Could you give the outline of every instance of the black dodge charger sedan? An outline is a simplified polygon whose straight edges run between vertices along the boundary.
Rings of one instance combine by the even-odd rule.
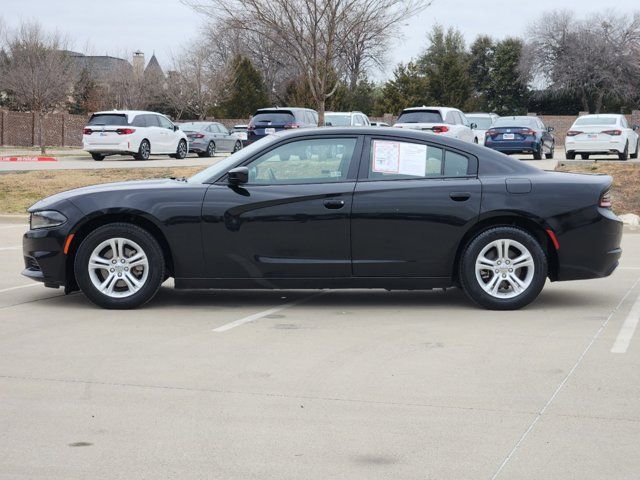
[[[168,179],[105,184],[68,191],[41,200],[30,208],[31,225],[23,240],[25,276],[69,292],[80,289],[93,303],[106,308],[135,308],[152,299],[166,279],[173,276],[176,288],[236,288],[297,289],[354,288],[425,289],[459,286],[480,306],[493,309],[517,309],[536,299],[545,282],[606,277],[619,265],[622,225],[611,209],[610,176],[545,172],[487,148],[423,132],[378,127],[374,128],[309,129],[272,134],[188,179]]]

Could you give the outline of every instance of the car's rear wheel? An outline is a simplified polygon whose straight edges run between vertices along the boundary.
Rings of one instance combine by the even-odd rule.
[[[590,158],[590,154],[586,153],[584,153],[580,155],[582,160],[588,160]]]
[[[541,160],[543,155],[543,148],[541,143],[536,150],[534,150],[533,154],[533,158],[536,160]]]
[[[567,151],[566,154],[566,158],[569,160],[574,160],[576,156],[576,153],[572,151]]]
[[[635,152],[636,153],[630,154],[630,158],[634,159],[638,159],[639,158],[640,150],[640,138],[637,142]]]
[[[171,154],[170,156],[171,158],[182,159],[186,158],[188,152],[188,148],[187,143],[185,140],[180,140],[177,147],[176,152],[175,154]]]
[[[215,154],[216,149],[214,141],[210,141],[205,152],[198,153],[199,158],[200,157],[213,157]]]
[[[624,160],[622,161],[628,160],[629,156],[629,145],[628,141],[626,142],[624,151],[619,153],[619,160]]]
[[[134,159],[139,160],[148,160],[150,156],[151,147],[149,141],[145,139],[141,141],[137,154],[134,154]]]
[[[459,273],[460,284],[468,297],[483,307],[496,310],[511,310],[525,307],[538,296],[544,285],[547,275],[547,261],[545,253],[536,239],[526,231],[515,227],[495,227],[481,233],[468,243],[461,257]]]
[[[100,161],[104,160],[105,157],[106,156],[98,153],[92,153],[91,155],[94,161]]]
[[[102,226],[90,233],[80,244],[74,262],[74,271],[78,285],[87,298],[97,305],[109,309],[126,309],[139,307],[151,299],[157,292],[165,276],[165,266],[162,251],[154,237],[145,230],[133,224],[115,223]]]

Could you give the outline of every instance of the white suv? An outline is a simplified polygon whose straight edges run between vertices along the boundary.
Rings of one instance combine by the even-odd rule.
[[[131,154],[137,160],[147,160],[151,154],[166,154],[174,158],[182,159],[186,157],[189,149],[187,136],[165,116],[159,113],[143,111],[114,111],[98,112],[93,114],[83,132],[83,149],[91,154],[92,158],[97,161],[103,160],[107,155],[122,154]]]
[[[462,112],[458,109],[445,107],[431,107],[424,106],[404,109],[393,127],[420,130],[430,133],[439,134],[455,138],[472,143],[475,137],[471,125]]]

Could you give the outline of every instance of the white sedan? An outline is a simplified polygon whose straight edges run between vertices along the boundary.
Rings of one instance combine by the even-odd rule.
[[[576,120],[567,134],[565,145],[567,159],[574,159],[578,153],[582,159],[588,159],[590,155],[601,154],[617,154],[620,160],[631,158],[637,158],[640,150],[640,143],[637,126],[630,127],[624,115],[612,114],[582,115]]]

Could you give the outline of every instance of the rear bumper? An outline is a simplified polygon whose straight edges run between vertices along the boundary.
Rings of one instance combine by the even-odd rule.
[[[609,141],[596,141],[578,140],[578,141],[567,138],[565,145],[565,150],[580,153],[619,153],[624,151],[626,142],[625,138],[615,138]]]
[[[598,208],[600,214],[594,222],[586,224],[557,235],[560,246],[558,252],[558,269],[557,280],[576,280],[607,277],[613,273],[617,267],[622,254],[621,243],[623,228],[623,223],[611,210]]]
[[[100,144],[83,142],[83,150],[89,153],[112,154],[119,154],[136,152],[138,150],[138,146],[133,146],[130,141],[123,141],[116,144]]]
[[[203,142],[190,140],[189,143],[189,152],[194,152],[198,153],[207,152],[208,142]]]
[[[540,143],[535,141],[494,141],[489,139],[483,144],[487,147],[503,153],[530,153],[539,150],[540,146]]]

